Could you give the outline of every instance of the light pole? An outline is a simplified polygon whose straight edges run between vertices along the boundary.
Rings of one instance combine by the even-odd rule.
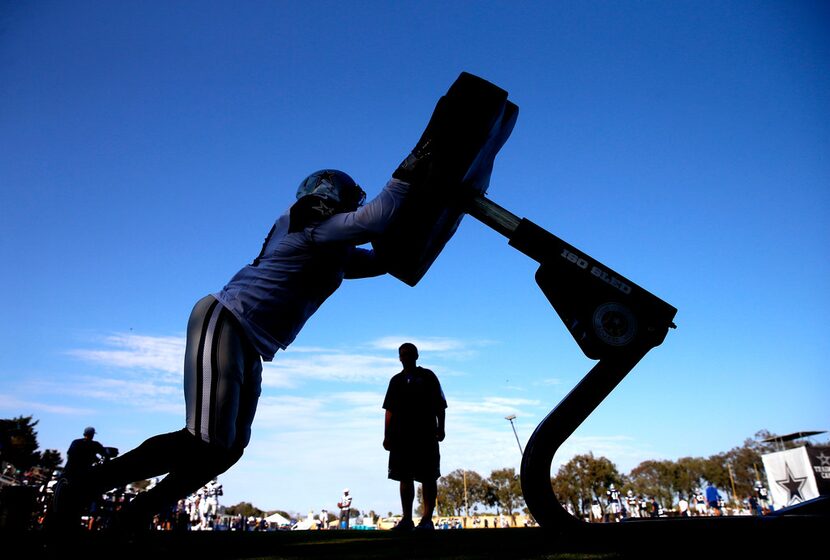
[[[465,503],[465,513],[464,528],[467,528],[467,521],[469,516],[468,497],[467,489],[466,472],[466,468],[461,472],[463,472],[464,499]]]
[[[732,502],[738,506],[740,505],[740,503],[736,493],[735,484],[731,463],[727,463],[728,471],[731,483],[732,489]]]
[[[523,457],[523,450],[519,440],[513,420],[517,418],[515,414],[512,414],[505,417],[510,423],[514,433],[520,452],[520,453]]]

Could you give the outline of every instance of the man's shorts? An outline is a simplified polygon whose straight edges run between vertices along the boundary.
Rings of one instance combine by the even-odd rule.
[[[402,444],[394,447],[390,452],[388,466],[388,478],[397,481],[408,481],[413,480],[421,482],[437,480],[440,476],[440,457],[438,441],[410,445]]]

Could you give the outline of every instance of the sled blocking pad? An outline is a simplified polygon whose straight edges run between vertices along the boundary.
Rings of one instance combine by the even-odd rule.
[[[495,157],[510,135],[518,115],[518,107],[507,99],[508,92],[474,75],[463,72],[438,102],[424,133],[432,138],[432,163],[424,179],[413,185],[397,217],[383,236],[373,242],[373,249],[390,274],[411,286],[415,286],[428,270],[457,229],[472,197],[485,194],[488,187]]]

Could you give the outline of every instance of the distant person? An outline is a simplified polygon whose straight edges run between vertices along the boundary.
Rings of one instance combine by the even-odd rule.
[[[204,297],[195,304],[188,323],[184,367],[186,426],[180,430],[151,437],[133,450],[98,468],[88,480],[84,492],[94,495],[131,482],[167,474],[155,488],[140,494],[121,510],[119,525],[128,528],[146,528],[153,514],[176,503],[234,465],[240,459],[251,437],[251,428],[261,391],[262,361],[271,361],[277,351],[290,345],[309,318],[340,285],[343,279],[376,276],[387,272],[373,251],[356,247],[381,237],[405,200],[411,185],[430,166],[429,138],[426,132],[414,150],[401,164],[378,196],[363,207],[365,193],[348,174],[331,168],[313,173],[300,182],[295,203],[277,219],[267,236],[257,257],[241,269],[221,291]],[[221,201],[214,201],[214,219],[225,220],[232,218],[222,213]],[[267,205],[269,201],[251,200],[250,204]]]
[[[601,505],[597,499],[593,499],[591,507],[591,522],[601,522],[603,519],[603,515]]]
[[[713,485],[709,485],[705,491],[706,499],[710,514],[714,516],[719,516],[722,514],[720,502],[720,496],[717,490]]]
[[[85,476],[93,465],[107,454],[103,445],[99,442],[94,440],[96,432],[94,427],[89,426],[84,429],[82,438],[79,438],[72,441],[67,452],[67,461],[63,471],[63,476],[68,480],[72,481]]]
[[[423,530],[434,530],[432,518],[437,498],[437,480],[440,476],[440,462],[439,443],[445,439],[445,411],[447,404],[439,381],[434,372],[416,365],[419,355],[416,346],[411,343],[403,343],[399,349],[399,357],[404,369],[391,378],[383,404],[386,409],[383,448],[389,451],[388,478],[398,481],[402,508],[402,520],[395,526],[394,530],[410,530],[414,528],[412,510],[415,494],[414,481],[421,482],[423,497],[423,514],[417,528]]]
[[[754,495],[750,495],[748,498],[748,503],[750,511],[752,515],[759,516],[763,515],[761,507],[757,497]]]
[[[760,509],[762,515],[765,515],[769,510],[769,496],[768,491],[763,485],[760,480],[756,480],[754,488],[755,490]]]
[[[707,511],[706,500],[704,495],[701,489],[697,488],[695,491],[694,497],[693,499],[695,511],[695,515],[700,516],[706,515]]]
[[[606,496],[607,500],[609,521],[617,522],[620,520],[621,512],[621,496],[619,491],[612,482],[606,492]]]
[[[682,517],[689,517],[689,503],[684,496],[681,495],[678,502],[679,514]]]
[[[80,516],[94,510],[96,498],[101,497],[91,494],[79,493],[78,488],[83,485],[90,476],[93,466],[100,460],[114,455],[118,452],[112,448],[105,448],[100,442],[93,440],[96,433],[95,427],[88,426],[83,430],[83,437],[72,441],[67,452],[67,462],[54,487],[54,504],[49,527],[75,529],[79,528]]]
[[[636,518],[640,518],[639,504],[639,500],[637,496],[635,496],[632,490],[627,490],[626,504],[629,517]]]
[[[352,501],[352,497],[348,488],[344,489],[341,499],[337,504],[340,509],[340,516],[339,521],[340,525],[340,529],[349,529],[350,513]]]

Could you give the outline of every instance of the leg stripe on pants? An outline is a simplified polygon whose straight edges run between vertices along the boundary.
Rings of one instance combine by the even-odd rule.
[[[220,306],[218,301],[214,301],[210,306],[206,314],[207,319],[203,324],[198,349],[196,380],[196,423],[195,427],[196,435],[205,441],[209,441],[212,433],[210,422],[211,412],[215,405],[215,388],[217,371],[215,354],[217,345],[213,339],[217,335],[216,328],[220,314],[224,308]],[[207,430],[208,439],[204,437]],[[206,402],[210,406],[203,406]]]

